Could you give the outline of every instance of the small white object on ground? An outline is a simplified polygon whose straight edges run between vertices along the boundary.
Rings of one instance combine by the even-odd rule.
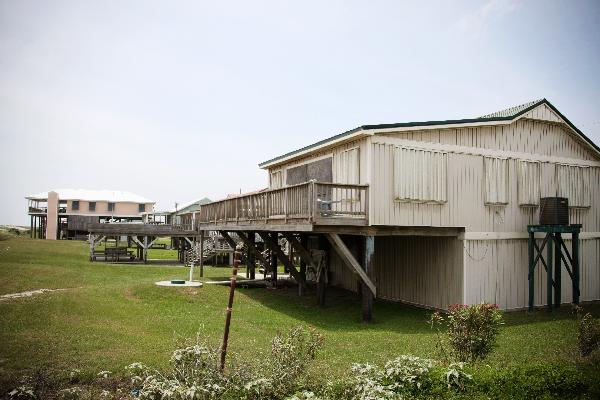
[[[202,283],[201,282],[193,281],[185,281],[185,283],[173,283],[170,281],[160,281],[155,283],[158,286],[182,287],[201,287]]]
[[[15,299],[16,298],[31,297],[36,294],[42,294],[46,292],[63,291],[67,289],[36,289],[38,290],[34,290],[17,293],[1,295],[0,297],[0,301],[5,300]]]

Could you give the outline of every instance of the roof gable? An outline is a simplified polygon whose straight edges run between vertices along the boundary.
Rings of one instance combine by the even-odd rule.
[[[364,125],[302,148],[271,159],[259,164],[260,168],[267,168],[291,160],[332,145],[363,136],[371,135],[383,131],[448,128],[459,126],[474,126],[504,124],[508,124],[520,118],[534,119],[563,124],[570,129],[586,143],[600,157],[600,148],[564,116],[547,100],[543,98],[499,111],[476,118],[451,120],[429,121],[371,125]]]

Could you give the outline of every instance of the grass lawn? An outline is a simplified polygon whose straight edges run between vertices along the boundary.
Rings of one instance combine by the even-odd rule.
[[[88,261],[88,244],[74,241],[46,241],[12,237],[0,242],[0,295],[35,289],[67,289],[23,298],[0,301],[0,389],[4,389],[20,375],[33,369],[66,370],[77,368],[91,375],[101,370],[117,371],[135,360],[156,367],[167,366],[170,353],[183,338],[195,337],[197,331],[218,346],[221,339],[229,287],[205,284],[201,289],[156,287],[154,281],[187,277],[188,269],[180,266],[122,265]],[[392,302],[376,301],[374,308],[374,323],[367,325],[360,322],[360,301],[356,295],[332,288],[327,295],[327,306],[321,309],[315,306],[314,291],[299,299],[295,289],[239,289],[236,293],[231,329],[229,349],[249,360],[268,350],[270,339],[278,332],[299,324],[315,326],[325,337],[325,344],[316,364],[331,377],[345,373],[353,362],[381,362],[400,354],[436,357],[435,336],[426,322],[431,312]],[[576,347],[576,323],[567,306],[551,315],[543,311],[506,313],[498,347],[487,362],[496,366],[544,362],[570,362]],[[231,269],[206,267],[206,279],[228,279]],[[594,305],[585,308],[598,316],[600,306]]]

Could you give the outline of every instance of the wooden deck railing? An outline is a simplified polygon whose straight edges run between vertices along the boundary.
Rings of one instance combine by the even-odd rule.
[[[312,181],[300,184],[237,197],[202,205],[196,215],[196,224],[227,224],[231,223],[261,221],[268,222],[274,220],[284,223],[301,220],[313,224],[327,224],[336,219],[339,224],[343,218],[354,224],[366,223],[368,218],[368,185],[359,185],[328,183],[320,183]]]

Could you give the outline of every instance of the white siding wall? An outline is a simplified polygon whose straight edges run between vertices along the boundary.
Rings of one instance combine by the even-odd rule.
[[[394,184],[394,150],[399,143],[393,138],[373,139],[372,150],[373,162],[372,169],[373,173],[370,188],[371,197],[370,206],[370,225],[460,227],[473,232],[525,232],[528,224],[535,224],[538,220],[539,207],[524,207],[519,205],[518,190],[518,167],[520,159],[508,159],[508,204],[495,206],[485,204],[485,179],[482,155],[466,154],[448,151],[447,192],[447,202],[442,204],[428,204],[420,202],[403,202],[395,201]],[[581,223],[585,232],[600,232],[600,201],[591,201],[591,207],[580,209],[570,208],[571,223]],[[540,166],[540,193],[542,197],[560,195],[556,178],[558,163],[542,162]],[[589,179],[586,187],[591,191],[585,198],[600,199],[600,167],[589,167]]]
[[[375,241],[374,271],[371,277],[378,288],[378,298],[400,301],[430,307],[445,309],[451,304],[462,303],[463,257],[463,241],[452,237],[402,237],[376,236]],[[347,268],[333,252],[330,265],[332,276],[331,283],[353,291],[357,290],[357,278],[349,272]]]
[[[582,141],[566,128],[560,125],[526,119],[520,119],[514,123],[507,125],[472,127],[466,128],[444,129],[420,130],[388,133],[387,136],[419,141],[429,142],[516,152],[520,152],[593,160],[598,158],[589,149],[588,145],[582,145]]]
[[[505,309],[513,309],[524,308],[528,306],[528,243],[524,238],[514,240],[469,240],[465,241],[464,259],[465,263],[465,304],[475,304],[484,301],[498,304]],[[596,239],[581,240],[580,258],[581,262],[580,285],[581,294],[580,301],[586,301],[600,299],[600,269],[598,263],[600,256],[600,240]],[[539,306],[546,304],[546,280],[544,266],[537,264],[535,278],[535,304]],[[561,276],[561,298],[563,303],[569,303],[572,299],[572,291],[570,278],[563,265]],[[571,240],[565,240],[567,247],[571,249]]]

